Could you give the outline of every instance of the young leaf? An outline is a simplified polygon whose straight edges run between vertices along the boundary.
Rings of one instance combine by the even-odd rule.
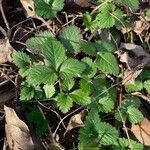
[[[29,75],[27,77],[27,81],[28,79],[29,83],[36,85],[43,84],[41,83],[48,84],[52,84],[56,81],[57,77],[53,71],[47,66],[41,65],[36,65],[38,66],[33,66],[29,71]]]
[[[83,73],[83,77],[84,75],[87,76],[89,77],[87,78],[93,78],[97,71],[97,67],[96,64],[92,61],[93,60],[88,57],[84,57],[82,60],[82,62],[84,62],[86,67]]]
[[[61,41],[65,47],[68,51],[69,52],[74,53],[78,53],[80,50],[80,44],[82,37],[81,32],[80,34],[80,29],[77,27],[73,25],[69,26],[67,26],[62,29],[59,36]]]
[[[49,19],[49,18],[51,19],[57,15],[57,12],[61,11],[63,9],[64,5],[64,0],[47,0],[49,1],[41,0],[36,0],[35,2],[34,0],[35,11],[38,16],[41,16],[45,18],[45,19]]]
[[[80,89],[76,90],[71,93],[70,92],[70,96],[73,100],[75,102],[78,104],[83,105],[87,105],[91,103],[91,98],[87,95],[88,94],[84,92]]]
[[[25,68],[29,66],[30,64],[30,57],[28,55],[23,52],[17,51],[19,52],[15,51],[14,51],[12,55],[13,61],[19,68]]]
[[[150,94],[150,80],[146,80],[144,83],[144,87],[149,94]]]
[[[66,60],[65,60],[60,68],[60,71],[59,71],[61,78],[66,79],[74,77],[76,77],[82,73],[84,71],[85,67],[84,63],[79,61],[75,59],[68,59]]]
[[[136,108],[131,106],[130,108],[129,106],[127,112],[129,121],[133,124],[141,122],[144,118],[141,112]]]
[[[99,53],[98,57],[97,55],[96,63],[98,68],[105,73],[107,73],[117,76],[119,73],[119,67],[116,59],[114,55],[110,53],[106,52],[107,53]]]
[[[53,84],[49,85],[50,84],[47,84],[43,86],[44,91],[46,96],[46,98],[51,98],[55,93],[55,88]]]
[[[47,40],[43,46],[43,51],[42,51],[44,56],[57,71],[58,68],[61,64],[66,58],[65,53],[65,49],[61,43],[60,42],[53,39],[48,39],[50,40]]]
[[[67,95],[63,94],[65,93],[60,93],[58,96],[57,101],[57,105],[59,108],[63,113],[67,113],[69,111],[73,104],[73,101],[71,97]]]

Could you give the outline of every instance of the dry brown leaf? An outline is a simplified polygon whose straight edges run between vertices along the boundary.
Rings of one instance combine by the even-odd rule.
[[[121,62],[122,62],[126,64],[126,67],[124,73],[123,80],[123,84],[130,84],[134,83],[135,80],[141,72],[143,70],[139,68],[142,68],[146,66],[150,66],[150,54],[145,51],[144,50],[141,46],[129,43],[121,43],[119,50],[117,53],[119,57],[120,61]]]
[[[0,39],[0,64],[7,62],[11,62],[12,61],[11,56],[12,50],[13,50],[10,44],[8,39]]]
[[[71,117],[70,121],[69,122],[65,132],[64,135],[71,130],[77,127],[82,127],[84,125],[82,120],[84,116],[85,112],[84,110],[79,113]]]
[[[132,125],[131,130],[135,137],[143,144],[147,146],[150,146],[150,122],[147,118],[143,118],[145,119],[138,125]]]
[[[5,119],[6,123],[5,126],[5,131],[8,144],[10,148],[10,149],[15,150],[34,150],[34,145],[31,137],[30,134],[28,127],[23,121],[19,119],[15,111],[13,111],[15,110],[9,107],[5,106],[4,105],[5,115]]]
[[[26,12],[27,17],[31,17],[35,16],[34,3],[34,1],[32,0],[20,0],[20,1]]]

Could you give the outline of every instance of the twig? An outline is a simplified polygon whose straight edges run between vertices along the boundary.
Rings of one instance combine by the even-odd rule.
[[[0,26],[0,30],[6,39],[7,35],[7,34],[5,30]]]
[[[7,20],[3,9],[2,2],[4,0],[0,0],[0,10],[4,21],[7,29],[8,31],[7,30],[8,34],[10,32],[10,28]]]

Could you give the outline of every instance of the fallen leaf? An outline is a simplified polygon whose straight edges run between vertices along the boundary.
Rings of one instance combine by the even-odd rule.
[[[0,64],[8,62],[11,62],[13,60],[11,58],[12,48],[10,44],[8,39],[0,39]]]
[[[136,125],[132,125],[131,130],[135,137],[143,144],[147,146],[150,146],[150,121],[146,118],[144,118],[144,119],[141,123]]]
[[[126,65],[124,72],[123,80],[123,84],[133,84],[135,80],[141,72],[143,67],[150,66],[150,54],[148,52],[144,51],[144,50],[141,46],[129,43],[121,43],[119,50],[117,52],[120,62],[125,63]]]
[[[73,129],[77,127],[82,127],[84,125],[82,120],[84,116],[85,112],[85,110],[84,110],[79,113],[71,117],[70,121],[69,122],[65,132],[64,135],[64,137],[66,133]]]
[[[28,126],[21,120],[18,117],[15,111],[13,111],[15,110],[9,107],[5,106],[4,105],[5,116],[5,120],[6,122],[5,127],[5,131],[8,144],[11,150],[34,150],[34,145],[31,137],[30,134]]]
[[[26,12],[27,17],[31,17],[35,16],[34,3],[34,1],[32,0],[20,0],[20,1]]]

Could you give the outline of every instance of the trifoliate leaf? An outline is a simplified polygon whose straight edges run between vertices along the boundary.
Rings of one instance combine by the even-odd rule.
[[[146,12],[146,15],[149,19],[150,17],[150,10],[149,8]]]
[[[46,98],[51,98],[55,93],[55,88],[53,84],[50,85],[48,84],[44,85],[43,87],[45,94]]]
[[[83,92],[90,94],[92,91],[92,87],[91,83],[83,79],[81,79],[80,82],[80,87]]]
[[[45,84],[52,84],[56,81],[57,77],[53,71],[47,66],[41,65],[36,65],[38,66],[33,66],[29,71],[29,75],[27,77],[27,81],[28,79],[29,83],[36,85],[44,83]]]
[[[80,29],[77,27],[73,25],[69,26],[67,26],[63,28],[60,32],[60,35],[59,36],[61,41],[65,47],[68,51],[69,52],[73,53],[77,53],[80,52],[80,44],[82,37],[81,32],[80,34]]]
[[[98,55],[96,61],[97,66],[102,72],[111,74],[117,76],[119,73],[119,67],[116,59],[114,55],[110,53],[106,52],[107,53],[98,53]]]
[[[26,54],[23,52],[17,51],[19,52],[15,51],[14,51],[12,55],[13,61],[19,68],[27,68],[30,64],[30,57]]]
[[[37,54],[41,53],[42,49],[42,48],[44,44],[47,40],[49,38],[51,38],[55,36],[49,31],[43,31],[45,32],[41,32],[35,35],[35,37],[33,37],[27,40],[26,43],[27,47],[34,53]]]
[[[84,62],[86,67],[83,73],[83,77],[85,75],[89,77],[87,78],[93,78],[94,76],[97,72],[97,68],[96,64],[92,61],[93,60],[88,57],[86,57],[82,59],[82,62]]]
[[[150,80],[146,80],[144,83],[144,87],[149,94],[150,94]]]
[[[63,80],[61,86],[64,91],[68,91],[71,90],[75,83],[75,82],[73,78],[69,78],[71,79]]]
[[[87,105],[91,103],[91,99],[88,95],[88,94],[84,92],[80,89],[76,90],[71,93],[70,92],[70,96],[73,100],[75,102],[78,104],[83,105]]]
[[[140,81],[136,81],[132,84],[133,83],[125,85],[125,90],[128,92],[132,92],[139,91],[143,89],[143,83]]]
[[[85,68],[85,64],[82,62],[75,59],[68,59],[66,60],[65,60],[60,68],[60,71],[59,71],[61,78],[66,79],[74,77],[76,77],[81,74],[84,70]]]
[[[64,0],[47,0],[49,1],[41,0],[36,0],[35,2],[34,0],[35,10],[36,14],[39,16],[41,16],[45,18],[45,19],[49,19],[49,18],[51,19],[57,15],[57,12],[61,11],[63,9],[64,5]]]
[[[129,121],[133,124],[141,122],[144,118],[141,112],[136,108],[131,106],[130,108],[129,106],[127,112]]]
[[[112,126],[109,124],[105,122],[100,122],[99,124],[95,124],[95,128],[98,133],[98,135],[99,143],[103,145],[110,145],[112,144],[118,139],[119,135],[118,131]]]
[[[99,99],[99,109],[101,112],[105,112],[106,113],[111,112],[114,107],[114,102],[111,100],[106,96],[102,97]]]
[[[106,3],[108,4],[103,5],[100,9],[101,12],[97,14],[99,15],[96,16],[95,22],[97,23],[95,23],[98,27],[103,28],[109,28],[114,26],[116,21],[116,17],[112,16],[115,14],[117,14],[115,11],[119,12],[118,11],[116,8],[116,6],[110,3]],[[121,15],[120,17],[122,17]],[[94,25],[94,22],[93,23]]]
[[[138,150],[136,149],[143,150],[143,145],[139,143],[137,143],[137,142],[132,140],[131,138],[129,142],[129,139],[122,138],[118,138],[118,140],[113,144],[117,147],[114,147],[114,150],[119,149],[117,150],[121,150],[124,149],[129,148],[133,150]]]
[[[97,41],[95,45],[96,45],[97,50],[100,52],[109,52],[114,53],[116,50],[115,46],[110,42],[108,42],[103,40],[99,41],[101,40]]]
[[[58,68],[61,64],[66,58],[65,53],[65,49],[62,44],[58,41],[51,39],[52,40],[47,40],[43,46],[43,51],[42,51],[44,56],[57,71]]]
[[[80,47],[81,51],[88,55],[93,56],[97,55],[96,54],[96,50],[95,43],[93,43],[89,41],[81,41]]]
[[[58,96],[57,101],[57,105],[59,108],[63,113],[67,113],[69,111],[73,104],[73,101],[71,97],[67,95],[63,94],[65,93],[60,93]]]

